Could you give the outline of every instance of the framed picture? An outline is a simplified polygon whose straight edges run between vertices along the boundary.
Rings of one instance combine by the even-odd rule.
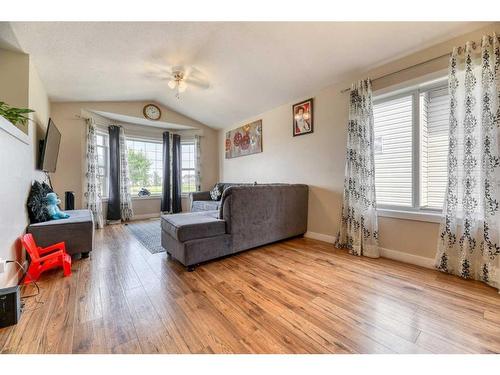
[[[262,152],[262,120],[258,120],[242,126],[233,130],[226,132],[225,147],[225,158],[228,159]]]
[[[313,98],[304,101],[293,105],[292,107],[293,119],[293,136],[297,136],[306,134],[313,133]]]

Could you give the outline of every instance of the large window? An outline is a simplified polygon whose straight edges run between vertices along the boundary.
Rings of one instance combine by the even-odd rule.
[[[109,147],[108,134],[101,132],[97,132],[97,145],[98,167],[98,177],[100,184],[101,191],[100,192],[102,198],[106,198],[108,195],[108,176],[109,154]]]
[[[196,192],[195,171],[195,145],[194,141],[183,141],[181,144],[181,161],[182,159],[181,168],[181,175],[182,187],[181,192],[183,193]]]
[[[448,124],[449,108],[449,101],[447,83],[441,83],[393,95],[388,95],[374,101],[375,175],[377,202],[380,207],[395,208],[401,208],[413,210],[440,210],[443,206],[447,176]]]
[[[162,141],[149,140],[127,137],[128,159],[130,179],[131,181],[131,195],[137,197],[139,192],[143,189],[147,189],[151,195],[159,195],[162,193],[163,171],[163,166]],[[187,193],[196,191],[196,180],[195,176],[196,172],[196,149],[194,141],[188,140],[184,140],[181,144],[181,193]],[[109,180],[109,137],[107,133],[98,131],[97,136],[98,175],[101,185],[101,197],[106,198],[108,194]]]
[[[159,195],[162,191],[162,181],[163,175],[162,160],[162,143],[160,142],[139,139],[127,138],[129,171],[131,183],[131,195],[136,197],[141,189],[147,189],[153,195]]]

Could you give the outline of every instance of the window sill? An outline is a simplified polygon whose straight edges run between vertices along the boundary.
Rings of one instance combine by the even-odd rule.
[[[436,212],[422,211],[407,211],[403,210],[383,209],[377,209],[377,217],[385,217],[402,219],[409,220],[428,222],[436,223],[440,223],[442,217],[441,213]]]
[[[153,195],[149,196],[145,196],[143,197],[136,196],[132,196],[131,198],[133,201],[138,200],[136,201],[147,200],[161,200],[161,195]],[[189,197],[189,193],[185,194],[181,194],[181,198],[184,199],[188,199]],[[107,198],[102,198],[101,200],[102,202],[106,203],[110,200]]]
[[[143,197],[137,196],[132,196],[131,199],[134,200],[156,200],[161,199],[161,195],[152,195],[148,196],[141,196]]]

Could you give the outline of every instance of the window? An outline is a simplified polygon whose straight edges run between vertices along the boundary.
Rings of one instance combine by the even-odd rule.
[[[152,195],[159,195],[162,193],[163,171],[163,145],[161,141],[139,139],[127,137],[126,141],[128,152],[129,173],[131,182],[131,196],[138,196],[139,191],[144,188],[148,190]],[[182,141],[181,146],[181,193],[187,193],[196,191],[195,173],[196,163],[196,149],[194,141]],[[109,183],[109,137],[107,133],[98,131],[97,136],[98,170],[98,175],[101,185],[101,197],[107,198]]]
[[[98,179],[100,183],[101,190],[100,193],[102,198],[106,198],[108,194],[108,177],[109,155],[109,149],[108,134],[98,131],[96,135],[97,141],[98,170]]]
[[[195,171],[195,143],[192,141],[186,141],[181,143],[181,178],[182,184],[181,192],[183,193],[196,192]]]
[[[377,202],[380,207],[393,208],[400,208],[412,210],[441,210],[443,206],[447,176],[449,96],[446,82],[394,95],[389,95],[381,99],[375,99],[374,103],[375,179]]]
[[[140,190],[144,188],[148,190],[153,195],[159,195],[162,191],[163,165],[162,150],[162,143],[160,142],[139,139],[127,138],[128,157],[129,171],[131,183],[131,196],[137,196]]]

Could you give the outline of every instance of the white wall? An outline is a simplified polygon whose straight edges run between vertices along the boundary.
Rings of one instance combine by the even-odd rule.
[[[468,40],[480,40],[483,34],[500,30],[500,23],[496,23],[477,31],[434,46],[369,71],[346,77],[340,82],[315,93],[309,93],[297,99],[295,103],[314,96],[314,134],[292,137],[292,102],[255,116],[239,124],[235,124],[219,132],[219,152],[220,180],[226,182],[275,182],[304,183],[310,185],[308,230],[331,238],[338,233],[343,186],[348,114],[349,93],[341,93],[342,89],[347,88],[356,80],[368,77],[375,78],[423,62],[451,51],[453,46],[462,45]],[[434,257],[438,236],[439,224],[434,223],[382,217],[379,220],[380,244],[384,248],[430,259]],[[258,119],[263,119],[263,153],[232,159],[225,159],[224,153],[225,131]],[[374,89],[378,90],[409,81],[421,76],[445,69],[449,58],[445,57],[411,70],[375,81]]]
[[[31,116],[32,120],[29,125],[29,136],[30,144],[26,145],[5,132],[0,130],[0,185],[2,190],[0,196],[0,204],[2,208],[0,216],[0,257],[7,259],[14,259],[22,262],[24,258],[21,245],[18,239],[25,231],[28,221],[26,207],[26,202],[32,180],[41,177],[35,167],[38,153],[37,139],[43,138],[50,109],[47,95],[34,66],[29,62],[29,56],[24,54],[0,49],[0,100],[17,107],[28,107],[37,111]],[[9,264],[6,272],[0,275],[0,287],[17,284],[17,265]]]

